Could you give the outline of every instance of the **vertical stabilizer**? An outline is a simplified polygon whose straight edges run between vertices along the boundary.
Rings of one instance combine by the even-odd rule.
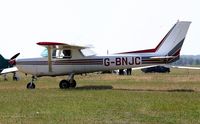
[[[180,53],[180,51],[186,36],[188,30],[191,22],[187,21],[178,21],[171,29],[166,35],[161,42],[156,51],[156,54],[160,55],[175,56],[179,55]]]

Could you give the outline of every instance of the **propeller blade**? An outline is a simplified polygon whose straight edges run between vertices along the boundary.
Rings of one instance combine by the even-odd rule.
[[[12,57],[9,59],[12,60],[16,58],[21,54],[19,53],[16,54]]]

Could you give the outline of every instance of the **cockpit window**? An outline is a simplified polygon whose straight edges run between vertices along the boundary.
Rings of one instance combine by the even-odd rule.
[[[82,49],[80,50],[83,55],[86,56],[93,56],[97,54],[92,50],[89,48],[84,48],[86,49]]]
[[[71,58],[71,50],[62,50],[63,58]]]
[[[46,49],[44,49],[41,54],[42,57],[48,57],[48,50]]]
[[[53,49],[52,52],[52,58],[71,58],[71,50],[65,49]],[[42,57],[48,57],[48,51],[46,48],[41,54]]]

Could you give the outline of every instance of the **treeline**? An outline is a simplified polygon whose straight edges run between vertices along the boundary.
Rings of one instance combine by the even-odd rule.
[[[181,55],[179,60],[171,64],[174,65],[186,66],[191,65],[200,65],[200,55]]]

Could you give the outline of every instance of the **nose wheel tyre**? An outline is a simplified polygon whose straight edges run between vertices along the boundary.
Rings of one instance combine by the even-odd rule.
[[[35,84],[30,82],[27,84],[27,89],[35,89]]]
[[[70,87],[70,85],[69,81],[65,80],[61,80],[59,85],[60,89],[66,89]]]

